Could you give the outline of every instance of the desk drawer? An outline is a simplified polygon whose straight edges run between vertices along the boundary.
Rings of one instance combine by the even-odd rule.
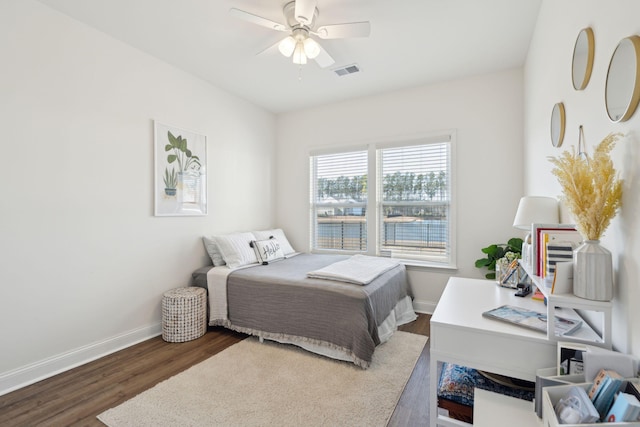
[[[484,333],[480,330],[464,329],[455,329],[439,326],[431,327],[431,350],[433,354],[445,356],[441,360],[448,360],[458,364],[507,376],[535,382],[537,369],[541,367],[554,366],[557,362],[557,348],[555,342],[545,342],[522,339],[509,335]]]

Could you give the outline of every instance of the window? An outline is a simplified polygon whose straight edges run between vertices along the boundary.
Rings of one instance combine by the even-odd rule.
[[[441,136],[394,144],[373,144],[368,147],[346,152],[322,153],[311,153],[311,179],[312,251],[339,251],[365,253],[372,255],[398,258],[422,265],[450,267],[455,265],[453,230],[452,143],[453,133]]]
[[[367,184],[368,152],[364,150],[344,153],[316,156],[312,157],[312,171],[314,177],[312,181],[314,197],[312,201],[315,219],[315,238],[313,242],[313,249],[341,250],[367,252],[367,238],[366,219],[368,192]]]

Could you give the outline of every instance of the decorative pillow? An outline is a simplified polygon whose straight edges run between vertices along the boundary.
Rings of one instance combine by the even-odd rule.
[[[287,239],[282,229],[273,229],[269,230],[255,231],[253,233],[255,236],[256,240],[266,240],[271,238],[275,238],[279,243],[283,253],[285,257],[294,253],[295,251],[290,244]]]
[[[218,248],[219,251],[229,268],[233,269],[250,264],[254,264],[258,262],[256,255],[253,249],[250,245],[251,241],[256,239],[254,235],[250,232],[244,232],[242,233],[230,233],[230,234],[214,236],[213,239]]]
[[[272,261],[284,259],[284,254],[279,243],[277,239],[273,238],[265,240],[255,240],[251,242],[251,246],[252,246],[259,263],[265,265]]]
[[[212,260],[214,266],[222,266],[226,264],[213,238],[203,237],[203,242],[207,252]]]

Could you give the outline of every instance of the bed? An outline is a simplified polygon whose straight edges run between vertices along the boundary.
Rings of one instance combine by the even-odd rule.
[[[310,272],[323,271],[325,267],[342,264],[349,261],[350,256],[318,254],[290,253],[286,256],[264,264],[251,263],[239,267],[235,264],[204,267],[193,273],[193,285],[206,287],[209,297],[209,325],[226,327],[233,330],[284,343],[293,344],[322,355],[351,362],[366,369],[371,362],[375,347],[389,339],[399,325],[415,320],[416,316],[413,310],[404,265],[395,263],[365,285],[325,279],[308,277]]]

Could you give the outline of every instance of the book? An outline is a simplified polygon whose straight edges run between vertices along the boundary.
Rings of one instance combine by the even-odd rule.
[[[557,262],[571,262],[573,259],[573,251],[575,247],[573,242],[558,242],[554,243],[548,242],[546,248],[546,276],[553,276]]]
[[[593,401],[596,397],[600,391],[604,381],[610,376],[616,377],[617,378],[621,378],[619,374],[615,371],[606,369],[602,368],[604,369],[600,369],[596,376],[594,378],[593,383],[588,393],[589,398]]]
[[[611,370],[604,370],[604,376],[602,376],[600,372],[595,379],[602,378],[591,399],[602,420],[604,420],[612,405],[616,394],[620,391],[624,383],[624,379],[616,372]]]
[[[640,400],[640,384],[631,382],[628,382],[626,387],[625,392],[633,395]]]
[[[555,268],[551,290],[552,294],[573,294],[573,262],[557,262]]]
[[[640,414],[640,401],[633,395],[621,392],[615,399],[613,405],[604,419],[605,422],[620,422],[637,421]]]
[[[556,261],[571,261],[573,256],[573,251],[583,239],[580,233],[574,229],[553,230],[545,229],[539,230],[539,245],[541,253],[539,261],[540,263],[540,270],[539,275],[543,278],[553,274],[553,269]]]
[[[515,306],[508,305],[504,305],[482,313],[483,316],[492,319],[510,323],[519,326],[545,333],[547,333],[547,314]],[[582,321],[577,319],[571,319],[555,316],[555,335],[561,336],[570,334],[582,326]]]

